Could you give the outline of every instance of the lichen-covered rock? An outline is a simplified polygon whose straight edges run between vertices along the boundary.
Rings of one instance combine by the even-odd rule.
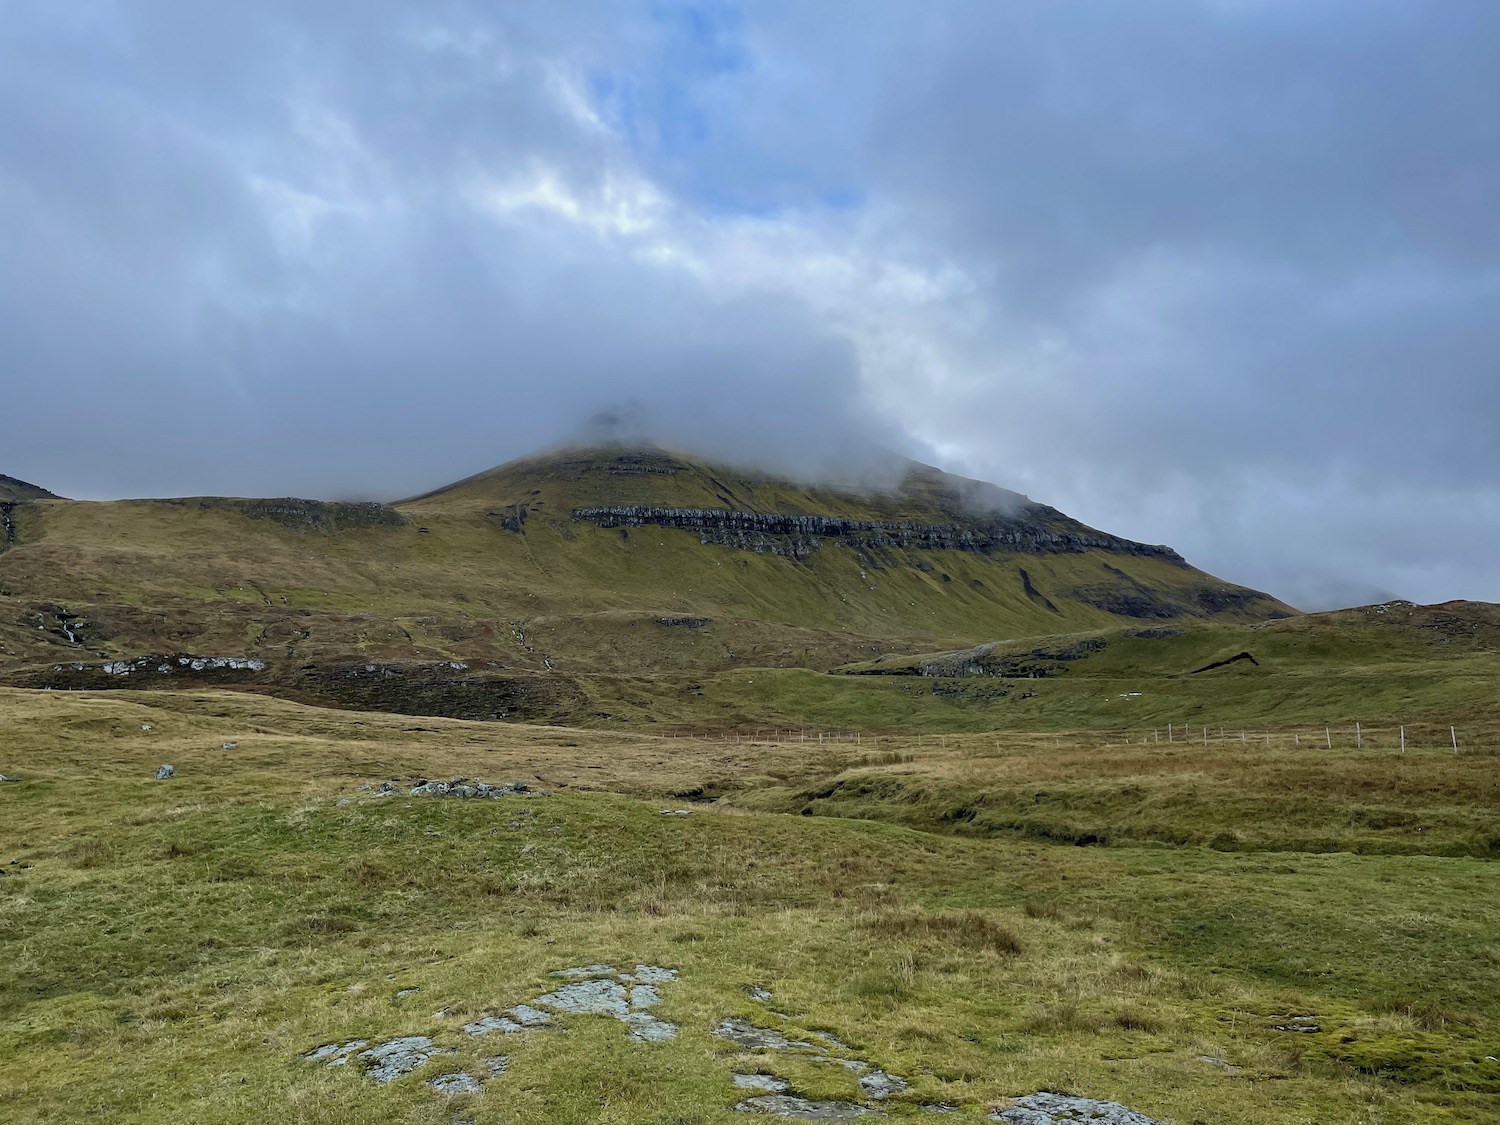
[[[428,1081],[429,1086],[441,1093],[453,1095],[483,1092],[483,1087],[479,1079],[464,1072],[456,1072],[435,1077]]]
[[[539,797],[549,796],[546,790],[534,790],[522,782],[499,785],[494,785],[478,780],[459,777],[447,781],[421,779],[409,791],[410,796],[420,796],[465,799],[492,799],[521,794]],[[389,791],[383,783],[382,795]]]
[[[424,1036],[406,1036],[394,1039],[363,1051],[357,1056],[366,1066],[366,1075],[378,1084],[388,1084],[426,1064],[432,1057],[453,1052],[436,1046],[431,1038]]]
[[[367,1045],[367,1040],[357,1039],[342,1043],[331,1043],[322,1045],[302,1056],[305,1060],[313,1062],[323,1062],[330,1067],[345,1065],[350,1055]]]
[[[726,1018],[714,1026],[711,1031],[714,1036],[731,1042],[747,1050],[802,1051],[821,1054],[826,1054],[826,1048],[805,1041],[790,1039],[775,1029],[757,1027],[742,1019],[736,1018]]]
[[[769,1093],[786,1093],[790,1088],[789,1082],[772,1075],[761,1073],[737,1073],[732,1075],[733,1084],[738,1088],[758,1090]]]
[[[750,1098],[734,1107],[737,1111],[768,1114],[792,1119],[827,1120],[850,1120],[870,1114],[870,1110],[855,1104],[836,1101],[815,1101],[787,1094],[768,1094]]]
[[[990,1115],[990,1120],[1015,1125],[1071,1125],[1076,1122],[1091,1125],[1167,1125],[1117,1103],[1051,1092],[1039,1092],[1014,1099],[1009,1106]]]
[[[875,1069],[859,1076],[858,1083],[867,1096],[873,1099],[883,1099],[894,1093],[899,1093],[908,1089],[908,1081],[898,1076],[889,1074],[883,1070]]]
[[[575,1014],[599,1014],[623,1017],[629,1010],[626,991],[623,985],[613,980],[588,980],[569,984],[537,999],[536,1004],[563,1012]]]
[[[154,778],[158,780],[172,779],[175,775],[175,768],[169,764],[162,764],[155,772]]]

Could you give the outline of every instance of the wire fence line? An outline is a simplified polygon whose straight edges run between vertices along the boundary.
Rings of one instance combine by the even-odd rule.
[[[1362,721],[1268,725],[1166,723],[1156,727],[1141,726],[1048,731],[1017,729],[937,733],[801,727],[766,727],[653,737],[742,746],[801,746],[808,749],[857,747],[915,752],[1058,749],[1081,749],[1123,746],[1181,749],[1347,751],[1380,753],[1437,752],[1492,755],[1500,753],[1500,723],[1423,721],[1366,723]]]

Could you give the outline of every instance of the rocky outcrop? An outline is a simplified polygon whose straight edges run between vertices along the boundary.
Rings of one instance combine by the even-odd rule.
[[[1067,664],[1084,659],[1107,648],[1105,638],[1091,636],[1036,647],[1028,651],[1002,651],[997,644],[981,645],[971,649],[904,659],[894,662],[882,660],[834,670],[838,673],[853,675],[918,676],[936,678],[989,677],[1003,679],[1033,679],[1050,677],[1066,670]]]
[[[16,506],[14,502],[0,502],[0,552],[5,551],[16,543],[16,533],[13,514]]]
[[[827,540],[840,545],[869,549],[888,548],[964,551],[983,554],[999,551],[1041,553],[1079,553],[1095,550],[1121,555],[1158,557],[1185,567],[1185,560],[1169,547],[1139,543],[1077,525],[1061,531],[1036,519],[997,516],[987,521],[940,523],[859,520],[817,515],[764,514],[728,509],[617,506],[573,509],[572,518],[607,528],[661,526],[697,532],[702,543],[794,558],[807,557]]]
[[[247,499],[200,497],[196,498],[134,501],[130,503],[167,505],[204,510],[224,510],[236,512],[250,519],[265,520],[293,530],[329,532],[360,528],[388,528],[405,526],[408,522],[405,516],[388,505],[371,502],[331,502],[297,498]]]

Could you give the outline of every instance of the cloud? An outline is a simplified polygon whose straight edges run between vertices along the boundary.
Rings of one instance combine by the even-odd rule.
[[[770,4],[538,5],[276,2],[232,9],[159,0],[81,5],[14,4],[0,33],[0,201],[10,234],[0,265],[0,334],[8,415],[3,470],[78,496],[182,492],[405,495],[550,443],[611,412],[640,430],[721,453],[816,467],[885,445],[1013,486],[1114,532],[1171,543],[1208,568],[1312,606],[1388,590],[1423,599],[1500,596],[1500,513],[1490,460],[1500,434],[1500,343],[1490,325],[1500,285],[1500,232],[1491,215],[1500,177],[1500,82],[1486,58],[1500,12],[1475,0],[1428,11],[1400,3],[1174,1],[1144,8],[1075,0],[1039,5]]]

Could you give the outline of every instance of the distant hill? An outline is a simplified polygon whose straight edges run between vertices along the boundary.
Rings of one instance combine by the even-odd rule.
[[[611,717],[616,703],[601,704],[594,677],[713,672],[742,667],[828,668],[894,651],[954,650],[992,640],[1166,622],[1250,623],[1290,616],[1290,606],[1194,569],[1168,547],[1133,542],[1086,526],[1014,492],[910,462],[893,463],[880,480],[813,484],[651,449],[600,447],[532,456],[395,505],[214,498],[16,505],[11,546],[0,562],[0,675],[40,686],[166,682],[216,675],[287,694],[364,706],[487,717]],[[253,660],[259,667],[193,666],[194,657]]]
[[[4,474],[0,474],[0,502],[15,502],[57,498],[54,494],[43,488]]]

